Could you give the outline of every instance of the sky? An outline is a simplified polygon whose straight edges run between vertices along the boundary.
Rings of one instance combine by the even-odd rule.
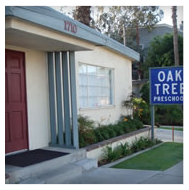
[[[160,9],[163,10],[164,14],[164,16],[160,22],[157,24],[168,24],[172,26],[173,25],[172,20],[172,11],[171,6],[160,6]],[[178,29],[181,23],[182,20],[183,22],[183,6],[177,6],[177,23]],[[73,9],[73,5],[72,7],[68,6],[66,7],[64,7],[64,11],[67,12]],[[60,11],[60,6],[53,6],[52,8],[56,9],[56,10]]]
[[[159,23],[163,24],[164,23],[171,25],[173,25],[172,20],[172,16],[171,18],[172,14],[172,11],[171,6],[160,6],[160,9],[163,10],[164,14],[164,18]],[[177,6],[177,27],[178,25],[178,28],[181,23],[182,20],[183,22],[183,6]]]

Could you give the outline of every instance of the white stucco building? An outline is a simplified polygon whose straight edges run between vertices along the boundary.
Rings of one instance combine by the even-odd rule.
[[[139,54],[131,49],[122,45],[106,36],[48,7],[6,7],[5,10],[5,78],[5,152],[9,153],[26,149],[32,150],[50,145],[57,144],[61,146],[78,148],[78,137],[77,114],[88,116],[94,120],[105,124],[114,122],[119,119],[120,115],[124,113],[121,103],[132,91],[132,60],[139,60]]]

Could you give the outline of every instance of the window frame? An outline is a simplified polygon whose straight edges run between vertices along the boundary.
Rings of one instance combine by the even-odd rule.
[[[78,87],[79,94],[78,92],[79,106],[79,110],[96,109],[110,108],[115,107],[115,68],[114,68],[103,66],[92,64],[82,62],[78,62],[78,85],[79,89]],[[89,106],[89,93],[88,91],[89,87],[98,87],[96,86],[89,85],[89,77],[87,76],[98,76],[97,73],[94,75],[88,75],[88,66],[92,66],[96,68],[104,68],[110,70],[111,70],[111,77],[107,77],[109,81],[110,79],[111,81],[110,87],[108,86],[107,86],[111,91],[109,96],[108,97],[108,98],[112,98],[111,99],[110,101],[113,103],[107,105],[91,106]],[[81,107],[80,104],[80,98],[83,96],[80,96],[80,86],[86,86],[87,88],[87,107]],[[82,75],[88,77],[87,78],[87,82],[86,85],[80,85],[79,76],[81,75],[79,71],[80,67],[80,65],[86,65],[87,67],[86,74],[84,74]],[[108,96],[93,96],[98,98],[101,97],[106,97]],[[106,78],[104,75],[103,78]],[[98,86],[101,87],[102,89],[102,86]]]

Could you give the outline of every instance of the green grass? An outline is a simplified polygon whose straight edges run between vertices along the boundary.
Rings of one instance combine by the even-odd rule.
[[[181,131],[183,131],[183,128],[181,127],[177,128],[179,127],[176,128],[175,126],[174,130]],[[160,129],[165,129],[172,130],[172,128],[166,127],[160,127]]]
[[[164,143],[158,147],[143,153],[137,156],[131,158],[113,166],[112,167],[112,168],[127,169],[132,169],[151,170],[156,170],[163,171],[171,167],[179,162],[183,160],[183,143],[165,142],[167,143]]]

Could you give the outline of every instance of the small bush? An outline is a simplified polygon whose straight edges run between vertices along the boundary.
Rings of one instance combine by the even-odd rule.
[[[156,139],[155,142],[153,142],[148,138],[140,137],[140,139],[135,139],[134,143],[133,141],[130,147],[127,141],[125,144],[121,144],[114,149],[113,148],[108,146],[103,149],[103,159],[102,163],[108,163],[116,160],[123,157],[127,156],[131,154],[150,147],[161,142],[161,141]]]
[[[98,128],[94,130],[95,135],[98,143],[99,142],[100,142],[104,140],[104,138],[101,133],[99,128]]]
[[[115,131],[117,136],[125,134],[124,129],[125,128],[121,125],[115,125],[114,127],[114,131]]]
[[[123,135],[123,134],[131,132],[141,128],[143,128],[143,126],[141,122],[135,119],[131,119],[130,117],[124,117],[124,116],[116,123],[118,124],[111,125],[113,124],[101,126],[97,128],[94,127],[94,122],[87,117],[85,117],[79,116],[78,120],[79,130],[79,141],[80,147],[83,147],[99,142],[112,138],[116,136]]]
[[[136,119],[133,120],[133,125],[134,125],[136,129],[142,129],[143,127],[143,126],[142,122]]]
[[[80,132],[79,134],[79,142],[80,148],[83,147],[87,146],[87,144],[84,138],[83,137],[83,136]]]
[[[139,150],[143,150],[156,144],[148,138],[140,137],[139,141],[138,139],[134,139],[136,140],[132,142],[131,147],[131,151],[134,152],[138,152]]]
[[[178,125],[182,126],[183,124],[183,111],[180,105],[159,105],[161,106],[157,106],[156,111],[155,120],[156,118],[156,123],[158,123],[162,125]]]
[[[129,144],[126,142],[125,144],[121,144],[120,146],[121,150],[121,153],[123,157],[131,154],[131,151],[129,147]]]
[[[112,138],[116,136],[116,133],[113,127],[113,125],[108,125],[107,128],[108,134],[109,132],[109,137]]]
[[[110,138],[109,132],[108,131],[108,127],[99,127],[99,130],[101,134],[102,135],[104,140],[106,140]]]
[[[97,142],[96,135],[95,137],[94,129],[93,124],[94,126],[94,122],[87,117],[80,116],[78,117],[79,133],[79,141],[80,147],[84,147],[86,146],[94,143]]]
[[[118,151],[112,149],[112,147],[108,147],[108,146],[103,150],[104,152],[104,158],[109,162],[111,162],[117,159],[119,155],[118,156]]]
[[[156,107],[155,117],[156,123],[156,125],[178,125],[183,126],[183,110],[181,106],[179,105],[160,105]],[[148,106],[149,107],[145,107],[149,110],[148,112],[145,113],[148,113],[144,115],[142,119],[142,122],[146,124],[150,124],[150,113],[149,98],[149,82],[142,87],[141,91],[141,96],[143,100],[147,102]]]

